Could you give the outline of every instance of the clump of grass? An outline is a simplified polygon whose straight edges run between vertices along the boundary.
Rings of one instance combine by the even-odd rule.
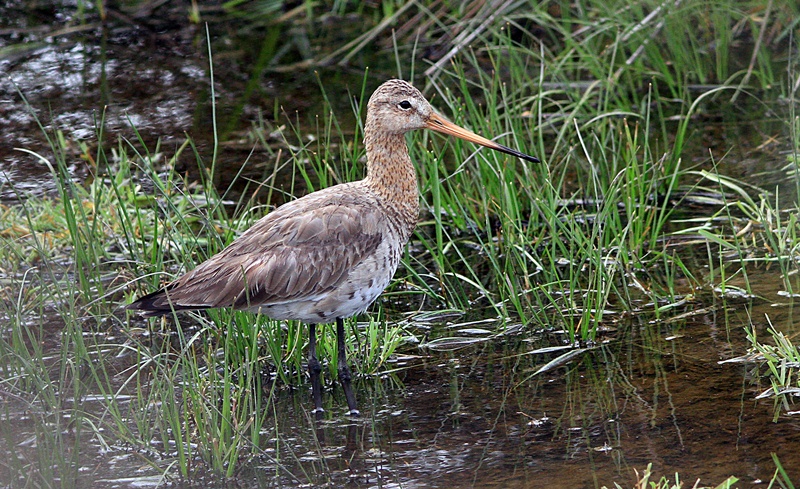
[[[637,474],[638,481],[632,487],[635,489],[680,489],[686,487],[690,487],[693,489],[729,489],[737,487],[738,478],[732,476],[719,484],[714,486],[709,486],[701,485],[699,480],[693,482],[689,481],[690,486],[685,482],[681,481],[680,475],[676,473],[673,481],[664,476],[657,480],[653,480],[652,463],[648,465],[641,475]],[[776,467],[775,473],[769,483],[769,487],[778,486],[787,489],[794,489],[794,485],[777,457],[774,453],[772,457]],[[614,483],[614,489],[622,489],[624,486]],[[602,489],[608,489],[605,485]]]
[[[767,375],[772,387],[760,394],[757,398],[773,398],[775,405],[774,418],[776,422],[782,413],[789,412],[795,398],[800,394],[800,380],[797,375],[800,370],[800,351],[793,342],[791,337],[775,329],[771,324],[768,330],[770,338],[770,343],[763,343],[759,341],[755,327],[747,328],[747,336],[751,346],[747,355],[730,361],[738,361],[759,362],[767,368]]]
[[[690,482],[691,486],[686,486],[685,482],[681,481],[679,474],[675,474],[674,481],[669,479],[665,476],[657,480],[650,480],[653,478],[652,469],[652,463],[648,465],[641,475],[637,474],[638,480],[633,487],[635,489],[680,489],[686,487],[690,487],[693,489],[730,489],[735,487],[739,479],[732,476],[716,486],[701,486],[700,481]],[[614,489],[621,489],[624,487],[614,483]],[[605,485],[602,489],[608,489]]]
[[[596,21],[583,23],[578,13],[560,9],[558,17],[541,5],[535,13],[514,13],[511,24],[486,31],[478,48],[462,48],[446,68],[427,72],[439,106],[458,123],[488,135],[501,135],[502,143],[545,158],[544,165],[527,165],[487,151],[473,153],[458,141],[451,142],[455,158],[438,145],[432,154],[414,149],[421,171],[422,188],[430,205],[430,227],[423,227],[418,237],[426,259],[411,258],[409,281],[432,300],[466,310],[485,306],[499,317],[516,316],[524,323],[567,332],[569,340],[592,340],[603,327],[604,320],[630,310],[662,317],[679,304],[697,300],[696,289],[726,287],[731,275],[695,276],[669,241],[675,230],[688,225],[675,219],[685,197],[699,203],[702,181],[710,177],[685,164],[682,157],[695,132],[694,125],[708,105],[736,92],[737,86],[729,73],[734,61],[717,55],[709,40],[721,37],[728,43],[737,36],[730,23],[748,20],[732,3],[711,5],[712,17],[729,21],[677,39],[687,17],[707,15],[696,5],[677,8],[663,4],[643,20],[639,9],[620,5],[589,5]],[[729,186],[714,191],[732,199],[720,207],[728,223],[740,219],[730,208],[745,209],[748,217],[771,230],[761,247],[785,266],[784,277],[792,276],[791,252],[796,225],[743,192],[730,195],[731,186],[745,186],[723,177]],[[736,239],[702,233],[704,240],[723,247],[709,252],[712,271],[732,266],[726,250],[742,257],[747,252]],[[772,65],[757,63],[737,75],[769,85],[774,81]],[[562,35],[546,39],[542,48],[529,27],[532,21]],[[693,82],[710,84],[698,92],[688,88]],[[675,278],[688,279],[689,287],[676,288]],[[774,38],[753,48],[762,54]],[[751,24],[755,32],[763,32],[765,25]],[[547,67],[532,77],[531,73],[539,65]],[[715,221],[704,216],[703,227]],[[684,232],[699,233],[698,227]]]
[[[662,133],[650,110],[663,101],[651,90],[642,95],[639,114],[593,103],[601,92],[574,99],[568,91],[560,92],[562,110],[590,119],[587,123],[561,126],[553,147],[537,150],[525,146],[542,132],[541,118],[520,116],[544,111],[543,102],[554,93],[542,94],[515,66],[535,53],[512,43],[504,36],[506,47],[502,57],[488,53],[491,70],[479,72],[474,68],[488,61],[470,57],[449,76],[456,83],[436,83],[457,122],[485,134],[504,134],[515,138],[509,145],[546,157],[546,165],[527,165],[487,151],[469,155],[455,142],[456,162],[450,165],[439,149],[436,160],[418,151],[424,191],[430,192],[434,232],[427,244],[433,257],[439,249],[450,252],[452,259],[434,261],[435,268],[417,276],[438,276],[443,296],[467,309],[480,296],[501,317],[514,314],[524,321],[566,331],[571,340],[594,338],[610,303],[619,311],[631,311],[642,297],[629,291],[634,272],[658,267],[670,256],[659,246],[676,205],[676,190],[684,174],[679,160],[655,151],[654,132]],[[647,294],[654,304],[674,299],[674,288],[663,291],[648,289]],[[494,74],[508,72],[511,78],[504,82]],[[444,88],[459,85],[458,94]],[[491,113],[474,103],[479,99]],[[486,94],[480,99],[474,93]]]

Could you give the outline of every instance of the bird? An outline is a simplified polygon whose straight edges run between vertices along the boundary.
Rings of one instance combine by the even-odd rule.
[[[352,374],[348,366],[345,349],[344,319],[365,312],[389,284],[400,262],[405,247],[419,219],[419,194],[416,170],[410,157],[404,134],[412,130],[427,129],[449,135],[532,162],[540,162],[536,158],[499,144],[452,123],[436,112],[420,91],[408,82],[393,78],[380,85],[368,100],[364,136],[366,155],[366,176],[362,180],[339,184],[312,192],[278,207],[268,213],[221,251],[165,286],[127,305],[126,309],[148,316],[166,315],[174,311],[225,308],[254,311],[276,320],[297,320],[308,324],[309,336],[307,367],[311,383],[315,413],[323,413],[320,374],[322,369],[316,353],[316,326],[336,322],[338,360],[337,371],[349,409],[348,415],[356,417],[360,414],[351,384]]]

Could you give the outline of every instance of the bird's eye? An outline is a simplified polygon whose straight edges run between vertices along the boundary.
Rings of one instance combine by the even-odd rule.
[[[412,104],[409,101],[405,100],[403,101],[401,101],[398,105],[398,107],[404,110],[408,110],[412,108]]]

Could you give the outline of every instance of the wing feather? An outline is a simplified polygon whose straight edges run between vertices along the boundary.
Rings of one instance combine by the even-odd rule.
[[[376,250],[383,239],[386,225],[382,214],[372,205],[349,201],[347,192],[342,196],[341,190],[335,195],[331,192],[319,192],[280,207],[260,220],[224,250],[159,291],[144,297],[129,307],[157,314],[167,312],[172,309],[192,309],[222,307],[249,308],[321,298],[347,280],[351,270]]]

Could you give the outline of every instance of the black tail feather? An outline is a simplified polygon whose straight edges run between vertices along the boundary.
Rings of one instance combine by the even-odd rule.
[[[205,309],[203,306],[183,305],[176,304],[170,301],[169,296],[169,289],[171,288],[169,285],[156,291],[141,297],[125,307],[126,310],[139,311],[145,317],[154,317],[168,314],[174,311]]]

